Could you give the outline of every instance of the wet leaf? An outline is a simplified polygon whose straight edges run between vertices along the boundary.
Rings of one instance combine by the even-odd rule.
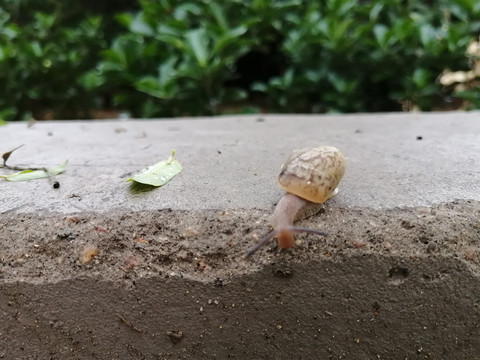
[[[170,180],[176,175],[180,173],[183,169],[181,165],[175,158],[175,150],[172,150],[172,154],[166,161],[162,161],[143,170],[141,172],[126,181],[133,181],[144,184],[148,185],[157,186],[161,186],[165,184]]]
[[[39,179],[44,178],[48,178],[49,174],[43,170],[25,170],[18,173],[7,175],[0,176],[0,178],[3,178],[8,181],[26,181]],[[53,175],[57,175],[65,171],[67,167],[68,161],[65,161],[64,163],[48,171]]]

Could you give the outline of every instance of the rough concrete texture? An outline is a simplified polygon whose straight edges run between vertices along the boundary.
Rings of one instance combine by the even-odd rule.
[[[472,359],[480,359],[480,125],[478,113],[327,116],[257,116],[151,121],[38,123],[29,129],[24,123],[0,127],[0,153],[26,143],[8,159],[10,165],[54,166],[69,159],[68,172],[59,176],[61,189],[52,189],[46,180],[14,183],[0,182],[0,359]],[[302,226],[325,229],[330,236],[297,235],[302,245],[279,253],[272,242],[248,261],[241,255],[269,230],[269,217],[282,192],[275,186],[275,174],[292,149],[330,143],[342,150],[347,159],[347,170],[338,196],[328,201],[321,213],[301,222]],[[156,189],[136,188],[125,182],[131,173],[167,157],[173,147],[185,170],[164,187]]]

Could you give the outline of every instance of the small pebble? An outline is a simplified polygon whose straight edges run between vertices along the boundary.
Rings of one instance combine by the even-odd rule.
[[[85,247],[80,254],[79,259],[80,263],[85,264],[90,263],[94,258],[94,257],[98,255],[99,251],[96,245],[86,245]]]

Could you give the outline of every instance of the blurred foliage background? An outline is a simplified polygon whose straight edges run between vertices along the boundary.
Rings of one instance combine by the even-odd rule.
[[[99,1],[31,0],[0,0],[0,120],[116,117],[120,113],[142,118],[264,112],[313,113],[338,112],[368,112],[414,110],[470,109],[480,107],[480,90],[477,80],[480,76],[478,37],[480,30],[480,0],[336,0],[314,1],[288,0],[180,0]]]

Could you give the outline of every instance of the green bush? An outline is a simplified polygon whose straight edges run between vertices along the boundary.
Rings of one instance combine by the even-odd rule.
[[[59,15],[36,12],[27,25],[21,25],[12,20],[12,15],[0,9],[0,73],[2,78],[0,92],[0,117],[10,119],[21,119],[33,116],[42,118],[44,111],[54,111],[56,117],[88,116],[88,110],[94,106],[95,96],[88,92],[88,77],[84,76],[88,70],[95,66],[97,57],[96,53],[103,43],[98,38],[101,21],[100,17],[88,17],[71,26],[58,26]]]
[[[113,37],[120,27],[113,18],[101,17],[102,13],[117,9],[126,9],[125,1],[117,1],[109,6],[98,1],[88,0],[80,2],[67,2],[63,0],[2,0],[0,7],[0,77],[2,86],[0,90],[0,119],[20,119],[52,117],[59,118],[87,118],[91,116],[91,110],[104,104],[99,87],[101,80],[92,74],[100,59],[100,50],[108,48],[110,40],[107,34]]]
[[[474,0],[456,1],[439,1],[434,5],[427,5],[422,1],[383,0],[361,2],[354,0],[328,0],[306,6],[301,10],[290,14],[285,20],[282,30],[285,36],[282,49],[288,60],[289,66],[282,75],[272,79],[267,83],[257,84],[255,88],[268,94],[274,107],[282,111],[309,112],[328,112],[383,111],[400,110],[402,101],[412,101],[423,110],[430,110],[438,98],[445,95],[435,80],[444,68],[455,67],[464,68],[468,66],[464,53],[466,46],[480,29],[480,4]]]
[[[100,67],[107,83],[114,84],[115,103],[128,109],[133,115],[142,117],[188,115],[216,114],[218,105],[245,98],[248,94],[240,89],[224,87],[224,83],[232,78],[235,62],[243,55],[249,51],[256,40],[247,33],[252,19],[233,15],[244,6],[239,2],[227,2],[223,6],[213,1],[203,1],[188,3],[177,1],[163,1],[159,2],[141,1],[142,10],[135,14],[125,13],[117,16],[118,21],[125,25],[129,31],[115,39],[110,49],[102,53],[104,59]]]
[[[445,69],[466,70],[470,67],[464,49],[480,32],[480,2],[473,0],[439,0],[434,3],[417,0],[326,0],[321,2],[294,0],[203,0],[188,2],[177,0],[150,0],[102,4],[91,0],[66,7],[64,1],[3,0],[4,5],[0,12],[0,70],[3,85],[0,96],[0,118],[19,119],[49,111],[58,118],[89,117],[94,109],[113,106],[136,117],[148,117],[217,114],[234,104],[241,112],[243,106],[257,105],[276,112],[365,112],[401,110],[403,105],[410,103],[423,110],[438,109],[453,90],[442,87],[436,79]]]

